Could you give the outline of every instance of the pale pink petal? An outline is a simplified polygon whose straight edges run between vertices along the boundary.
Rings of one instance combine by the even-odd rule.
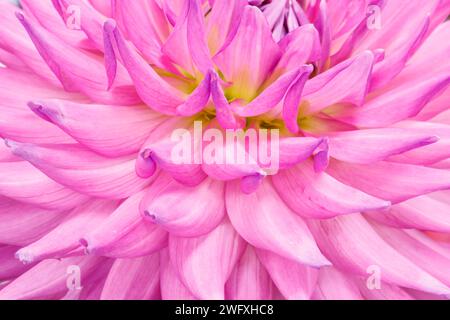
[[[139,204],[142,199],[144,193],[143,191],[132,196],[122,203],[119,208],[115,211],[100,224],[96,225],[94,231],[86,232],[79,237],[81,244],[86,247],[87,252],[94,255],[105,256],[116,258],[131,258],[144,256],[155,252],[167,246],[167,234],[165,231],[151,223],[146,223],[141,215],[139,211]]]
[[[74,250],[80,247],[79,239],[81,233],[94,228],[97,224],[101,223],[106,219],[108,215],[112,213],[117,206],[117,203],[110,201],[93,201],[86,205],[79,207],[72,212],[55,228],[38,240],[19,250],[16,254],[17,258],[24,263],[30,263],[50,258],[62,257]]]
[[[155,300],[160,297],[159,278],[159,269],[160,259],[159,252],[155,254],[140,258],[128,259],[116,259],[110,270],[104,286],[101,293],[101,300]]]
[[[310,218],[327,218],[369,210],[389,208],[390,203],[374,197],[348,185],[341,183],[325,172],[320,173],[316,173],[313,168],[312,164],[308,162],[287,170],[283,170],[277,175],[272,178],[275,188],[280,196],[288,206],[298,214]]]
[[[224,191],[224,182],[216,181],[208,178],[198,186],[190,188],[182,185],[174,180],[170,177],[161,174],[153,184],[148,189],[143,199],[140,204],[140,210],[146,220],[159,226],[170,233],[171,235],[183,237],[197,237],[208,233],[218,226],[225,214]]]
[[[406,152],[410,150],[414,149],[437,142],[439,138],[431,133],[422,132],[417,132],[417,130],[411,129],[382,128],[384,129],[372,129],[342,132],[338,133],[331,133],[329,138],[330,156],[343,161],[352,163],[367,164],[384,160],[388,157]]]
[[[347,103],[359,106],[363,103],[369,88],[369,81],[372,71],[374,61],[374,57],[373,53],[369,51],[365,51],[351,60],[348,60],[332,68],[311,80],[305,86],[303,94],[303,99],[307,101],[308,105],[305,110],[305,114],[313,113],[321,110],[336,103]]]
[[[275,253],[265,250],[257,249],[257,255],[261,262],[269,273],[273,281],[285,298],[291,300],[309,300],[311,297],[316,285],[319,269],[310,267],[282,257]]]
[[[448,233],[446,232],[450,232],[450,218],[448,214],[450,208],[450,204],[433,198],[429,196],[421,196],[405,201],[393,206],[385,212],[381,213],[376,212],[370,215],[370,217],[376,220],[380,219],[384,223],[403,228],[414,228],[419,230],[423,230]]]
[[[53,211],[23,203],[0,197],[0,243],[9,245],[24,246],[29,244],[39,239],[45,235],[58,225],[62,221],[66,218],[68,212],[61,211],[57,210]]]
[[[239,183],[235,182],[231,182],[227,183],[226,195],[226,205],[228,214],[234,227],[244,239],[255,247],[271,251],[290,259],[312,266],[317,267],[329,264],[318,249],[312,236],[306,224],[303,219],[290,210],[284,203],[276,193],[270,182],[265,180],[257,191],[249,196],[241,192]]]
[[[6,300],[55,299],[62,298],[69,290],[67,283],[68,276],[71,275],[71,266],[79,267],[80,273],[86,277],[97,270],[99,266],[108,261],[103,258],[85,257],[76,257],[60,260],[46,260],[41,262],[17,278],[0,291],[0,300]]]
[[[255,97],[257,91],[275,65],[280,56],[280,50],[273,39],[268,25],[261,11],[255,7],[247,6],[243,11],[241,21],[235,36],[229,45],[216,55],[214,60],[225,76],[226,80],[233,83],[229,90],[234,96],[248,101]]]
[[[328,220],[311,220],[309,224],[311,227],[319,246],[326,256],[332,261],[333,265],[346,273],[350,273],[361,276],[366,276],[370,275],[367,271],[370,267],[375,266],[381,270],[381,274],[383,281],[393,284],[438,294],[448,294],[449,288],[417,265],[413,260],[409,260],[384,240],[361,215],[347,215]]]
[[[381,282],[380,284],[380,288],[371,288],[367,285],[367,281],[361,280],[356,280],[356,284],[357,284],[361,293],[365,299],[370,300],[414,300],[413,296],[411,295],[405,290],[397,286]]]
[[[117,106],[86,104],[79,104],[61,100],[41,100],[28,103],[30,109],[42,118],[56,125],[80,143],[92,150],[102,155],[115,157],[132,154],[137,152],[153,130],[166,119],[164,117],[150,110],[144,106]]]
[[[169,240],[170,258],[183,284],[197,297],[201,299],[216,300],[223,300],[225,295],[225,284],[237,262],[245,249],[245,243],[235,231],[230,223],[225,219],[223,223],[207,235],[196,238],[185,238],[175,237],[171,235]]]
[[[106,91],[107,87],[107,78],[103,70],[103,66],[102,61],[96,57],[83,52],[74,48],[55,39],[55,36],[28,20],[23,14],[19,13],[17,15],[19,20],[23,25],[41,55],[67,91],[74,91],[81,92],[85,94],[95,101],[111,104],[122,104],[127,105],[139,103],[139,99],[134,89],[126,78],[122,77],[118,77],[116,84],[110,91]]]
[[[226,298],[230,300],[269,300],[272,298],[273,290],[273,283],[269,274],[259,260],[254,250],[251,246],[247,246],[247,248],[237,264],[236,265],[226,285]]]
[[[116,45],[125,66],[132,80],[138,94],[145,103],[156,111],[166,114],[172,115],[176,113],[176,108],[183,103],[183,95],[173,87],[162,79],[144,59],[138,53],[131,45],[124,40],[117,27],[115,21],[109,20],[104,24],[105,42]],[[113,51],[107,51],[105,59],[107,68],[109,63],[114,63],[117,59]],[[111,76],[108,73],[110,85],[112,81]]]
[[[314,299],[325,300],[363,300],[362,296],[357,285],[349,278],[346,275],[332,267],[322,268],[319,272],[317,286],[313,296]]]
[[[20,160],[20,162],[0,163],[0,175],[3,179],[0,179],[0,194],[16,200],[44,208],[60,210],[68,210],[82,204],[90,198],[61,185],[52,180],[28,163]]]
[[[141,190],[151,182],[151,180],[145,180],[138,177],[135,172],[134,163],[133,159],[129,157],[115,158],[114,159],[103,157],[77,145],[54,145],[50,147],[7,141],[8,145],[15,154],[28,161],[36,167],[54,180],[72,189],[84,194],[96,197],[123,199]]]
[[[215,54],[234,37],[239,25],[243,9],[247,1],[243,0],[215,0],[208,18],[206,28],[208,44],[212,54]]]
[[[331,175],[340,181],[377,197],[383,199],[396,203],[418,196],[432,192],[450,188],[450,172],[446,170],[435,169],[422,166],[384,162],[379,162],[368,166],[364,166],[364,169],[360,169],[362,165],[352,164],[336,161],[332,161],[328,171]]]
[[[161,291],[161,295],[164,300],[198,300],[186,287],[181,281],[170,259],[168,250],[162,250],[160,254],[160,275]]]

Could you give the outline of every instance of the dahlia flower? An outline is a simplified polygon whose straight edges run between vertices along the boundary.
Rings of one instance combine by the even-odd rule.
[[[450,12],[449,0],[132,0],[21,0],[19,7],[4,2],[0,3],[0,135],[5,143],[0,145],[0,299],[442,299],[450,295],[450,168],[450,58],[450,24],[444,21]],[[271,168],[249,151],[256,147],[261,152],[262,146],[246,139],[236,142],[248,162],[206,162],[204,150],[214,142],[202,136],[210,129],[216,133],[277,131],[279,143],[267,143],[269,154],[278,156],[277,168]],[[189,161],[175,162],[173,133],[179,129],[188,133]],[[236,145],[225,143],[214,150],[226,158]],[[200,123],[200,139],[194,137]]]

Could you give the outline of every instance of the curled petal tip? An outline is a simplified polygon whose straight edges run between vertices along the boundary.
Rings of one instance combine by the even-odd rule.
[[[106,32],[112,32],[117,28],[117,24],[115,20],[111,19],[107,19],[104,23],[103,27]]]
[[[324,171],[328,168],[329,162],[329,142],[328,138],[324,138],[317,148],[314,153],[314,166],[315,172],[319,173]]]
[[[94,255],[96,250],[92,246],[92,241],[89,239],[85,238],[81,238],[79,241],[80,244],[84,247],[84,251],[85,255]]]
[[[152,177],[155,173],[157,168],[157,165],[155,161],[152,156],[152,151],[149,149],[147,149],[140,153],[136,161],[136,174],[140,177],[144,179]]]
[[[150,210],[145,210],[144,213],[144,217],[154,222],[157,219],[155,214],[149,211]]]
[[[319,151],[314,157],[314,168],[316,172],[317,174],[326,170],[329,164],[329,156],[327,151]]]
[[[157,213],[151,210],[146,210],[143,212],[143,216],[145,220],[155,224],[160,224],[161,222],[160,218],[159,218]]]
[[[83,246],[87,248],[88,246],[88,241],[84,238],[83,238],[79,240],[80,244]]]
[[[265,174],[257,173],[256,174],[243,177],[241,180],[241,188],[242,192],[246,194],[250,194],[254,193],[258,189],[262,182],[265,177]]]
[[[28,265],[34,262],[35,258],[33,254],[31,252],[23,251],[25,250],[20,250],[15,254],[15,258],[21,262],[25,265]]]

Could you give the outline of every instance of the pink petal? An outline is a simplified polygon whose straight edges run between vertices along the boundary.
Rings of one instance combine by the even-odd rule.
[[[320,59],[321,49],[319,34],[316,28],[311,24],[307,24],[299,27],[284,37],[279,43],[283,53],[276,68],[277,71],[286,70],[290,70],[298,66],[298,65],[316,61]]]
[[[226,205],[228,214],[234,227],[245,240],[254,246],[261,249],[269,250],[287,258],[312,266],[317,267],[329,264],[317,248],[316,244],[303,219],[290,210],[278,196],[269,181],[264,181],[258,191],[250,195],[247,195],[241,192],[239,183],[235,182],[231,182],[227,183],[226,195]]]
[[[128,259],[116,259],[109,273],[102,291],[101,296],[101,300],[155,300],[160,297],[159,278],[159,267],[160,261],[159,252],[155,254],[140,258]]]
[[[318,273],[318,269],[310,267],[282,257],[275,253],[269,251],[257,249],[257,254],[259,259],[269,273],[273,281],[285,298],[292,300],[309,300],[311,297],[317,282]]]
[[[150,222],[155,223],[163,229],[168,231],[171,235],[183,237],[197,237],[208,233],[217,227],[222,220],[225,214],[224,193],[224,184],[219,181],[207,179],[199,185],[192,188],[184,186],[170,178],[164,175],[160,175],[156,181],[149,187],[147,192],[140,204],[140,210],[145,218]]]
[[[214,72],[211,77],[211,95],[216,111],[216,116],[219,123],[224,129],[236,129],[242,127],[242,124],[238,122],[238,121],[232,110],[230,105],[221,87],[220,82],[219,76]]]
[[[299,133],[298,119],[300,107],[300,103],[302,98],[303,91],[309,77],[313,70],[313,68],[310,64],[302,68],[299,74],[287,92],[284,101],[282,116],[286,126],[290,132],[295,133]]]
[[[8,300],[55,299],[62,298],[69,290],[67,286],[67,282],[68,276],[67,272],[70,266],[78,266],[82,275],[86,277],[94,272],[103,264],[107,262],[105,258],[83,257],[75,257],[61,260],[46,260],[41,262],[17,278],[0,291],[0,300]]]
[[[226,219],[225,221],[209,234],[196,238],[183,238],[175,237],[171,235],[169,240],[170,258],[183,284],[198,298],[203,299],[223,300],[225,293],[225,284],[231,274],[234,267],[245,249],[245,243],[235,231],[230,223]]]
[[[177,107],[177,114],[184,116],[192,116],[202,111],[206,106],[209,100],[211,93],[211,79],[214,71],[208,71],[205,77],[202,81],[192,93],[186,101],[186,102]]]
[[[421,78],[421,81],[412,85],[407,83],[398,87],[370,100],[361,108],[345,110],[336,114],[335,117],[340,120],[355,125],[370,128],[387,126],[417,115],[432,99],[436,97],[447,87],[450,82],[450,74],[445,74],[436,75],[430,78]]]
[[[31,0],[26,0],[21,2],[21,6],[27,15],[35,19],[46,29],[56,35],[57,35],[60,40],[66,42],[72,46],[90,50],[96,49],[93,45],[87,41],[87,37],[79,30],[73,30],[68,28],[55,8],[51,0],[46,0],[38,2]]]
[[[357,284],[361,293],[365,299],[370,300],[414,300],[413,296],[407,292],[410,290],[405,290],[397,286],[385,283],[381,283],[380,288],[372,289],[368,289],[367,285],[365,281],[357,281]]]
[[[344,272],[362,276],[369,276],[367,269],[372,266],[376,266],[380,268],[383,281],[388,283],[438,294],[448,294],[450,289],[423,269],[416,265],[415,262],[406,258],[399,252],[391,246],[379,235],[375,231],[365,219],[360,215],[347,215],[328,220],[311,220],[309,224],[321,249],[330,260],[336,268],[338,268]]]
[[[369,51],[365,51],[354,58],[343,62],[314,78],[306,84],[303,94],[303,99],[308,102],[308,106],[305,111],[307,115],[321,110],[336,103],[349,103],[358,106],[362,105],[369,89],[369,81],[372,71],[374,61],[374,57],[373,53]]]
[[[395,203],[401,202],[414,197],[426,194],[431,192],[450,188],[450,172],[446,170],[435,169],[422,166],[384,162],[379,162],[362,168],[362,165],[350,164],[336,161],[332,161],[328,171],[333,177],[344,183],[382,199],[385,199]]]
[[[53,211],[22,203],[1,197],[0,200],[0,243],[11,245],[24,246],[36,241],[53,229],[66,217],[67,212],[59,211]]]
[[[121,56],[125,67],[128,71],[138,94],[145,103],[156,111],[170,115],[174,115],[178,106],[183,103],[183,97],[181,93],[164,81],[142,57],[133,49],[131,45],[124,40],[117,27],[115,21],[109,20],[104,24],[105,41],[110,41],[112,44],[116,45]],[[106,63],[115,61],[116,57],[106,55]],[[113,51],[108,53],[113,55]]]
[[[236,265],[226,285],[226,297],[230,300],[269,300],[272,298],[273,284],[269,274],[260,262],[257,257],[254,250],[251,246],[247,246],[247,248],[237,264]]]
[[[115,5],[114,9],[116,18],[121,28],[125,33],[127,37],[151,63],[163,68],[165,63],[163,59],[161,50],[162,44],[167,38],[169,34],[169,25],[162,9],[155,0],[146,1],[140,0],[134,1],[115,1]]]
[[[280,50],[274,40],[266,20],[263,14],[258,8],[250,6],[246,6],[244,10],[240,24],[233,39],[230,44],[215,57],[215,62],[225,76],[226,80],[232,82],[230,92],[234,93],[233,96],[249,101],[254,97],[258,89],[263,83],[265,79],[274,67],[280,56]]]
[[[79,239],[81,233],[94,228],[98,224],[104,221],[111,212],[113,212],[117,205],[117,203],[109,201],[93,201],[86,205],[75,209],[70,215],[55,228],[38,240],[19,250],[16,254],[17,258],[24,263],[30,263],[50,258],[63,257],[80,246]]]
[[[160,273],[161,291],[161,295],[164,300],[198,300],[186,287],[181,281],[170,259],[168,250],[162,250],[160,254]]]
[[[167,233],[153,224],[144,221],[139,211],[139,204],[145,192],[140,192],[132,196],[122,203],[120,207],[115,211],[92,231],[84,233],[80,242],[86,247],[87,252],[94,255],[107,256],[115,258],[132,258],[144,256],[156,252],[167,245]]]
[[[256,98],[246,105],[242,106],[234,106],[233,111],[238,115],[242,117],[247,117],[258,116],[272,110],[282,101],[289,89],[293,83],[308,67],[300,67],[281,76],[272,83],[259,95]]]
[[[325,172],[319,173],[315,173],[311,162],[301,164],[293,168],[281,171],[280,173],[272,178],[274,185],[280,196],[290,208],[300,215],[311,218],[330,218],[335,216],[361,212],[362,211],[387,208],[390,204],[389,202],[373,197],[357,189],[352,188],[348,185],[341,183]]]
[[[128,106],[124,107],[104,105],[78,104],[67,101],[57,100],[42,100],[29,103],[30,109],[42,118],[56,125],[80,143],[92,150],[103,155],[117,157],[131,154],[137,152],[146,140],[151,131],[152,131],[165,120],[165,118],[143,106]]]
[[[156,171],[157,166],[171,175],[176,180],[184,185],[192,187],[201,183],[207,177],[201,166],[201,149],[200,147],[201,139],[195,131],[195,126],[191,126],[191,122],[189,118],[172,118],[161,125],[152,133],[142,147],[136,162],[136,171],[139,176],[143,178],[151,177]],[[173,155],[182,145],[182,161]],[[185,130],[181,136],[174,138],[174,134],[179,130]],[[186,142],[183,135],[188,132],[190,133]],[[189,160],[184,158],[189,156]],[[181,138],[183,139],[177,142]]]
[[[304,161],[313,155],[314,151],[326,140],[323,139],[307,137],[291,137],[287,138],[281,138],[279,147],[280,167],[282,169],[286,169],[298,164]]]
[[[68,187],[81,193],[96,197],[123,199],[141,190],[152,181],[141,179],[135,175],[134,161],[128,157],[112,159],[100,156],[83,148],[78,145],[55,145],[51,147],[19,143],[8,140],[8,144],[13,152],[31,163],[36,167],[54,180]]]
[[[439,138],[429,133],[420,133],[413,129],[409,130],[405,129],[385,128],[381,129],[373,129],[349,131],[338,133],[330,134],[329,140],[330,152],[331,156],[342,161],[353,163],[366,164],[384,160],[389,157],[394,155],[403,153],[413,149],[437,142]]]
[[[102,26],[104,22],[107,18],[104,14],[96,10],[94,6],[87,1],[79,0],[52,0],[53,4],[55,8],[60,14],[64,21],[67,22],[67,13],[70,7],[79,9],[80,15],[79,27],[86,35],[94,47],[103,52],[103,47]]]
[[[19,201],[38,206],[43,208],[60,210],[65,211],[73,208],[87,201],[89,197],[78,193],[59,184],[49,178],[30,164],[21,160],[20,162],[0,163],[0,175],[2,178],[0,181],[0,194]]]
[[[378,220],[378,216],[383,222],[403,228],[412,228],[420,230],[425,230],[445,233],[450,232],[450,218],[447,213],[450,208],[450,204],[435,199],[429,195],[430,196],[421,196],[400,203],[391,207],[388,211],[381,214],[377,212],[369,215],[375,220]]]
[[[354,283],[350,277],[332,267],[322,268],[319,272],[316,290],[313,295],[314,299],[327,300],[364,300],[360,293],[358,286]]]
[[[35,25],[31,22],[22,14],[18,12],[17,16],[19,20],[23,25],[41,55],[67,91],[79,91],[85,94],[95,101],[102,103],[127,105],[139,103],[139,99],[135,93],[134,89],[124,77],[120,77],[112,90],[106,92],[107,86],[107,80],[104,74],[102,62],[95,58],[65,44],[57,39],[50,33]],[[64,52],[64,54],[59,53]]]
[[[216,54],[224,45],[226,46],[233,38],[239,26],[242,13],[247,1],[243,0],[215,0],[208,18],[206,28],[208,43],[211,53]]]
[[[450,278],[445,270],[449,268],[450,260],[447,254],[443,254],[438,251],[435,251],[434,248],[418,241],[401,230],[387,227],[374,223],[373,226],[376,232],[388,243],[396,250],[404,256],[414,262],[418,266],[443,283],[448,286],[450,285]]]

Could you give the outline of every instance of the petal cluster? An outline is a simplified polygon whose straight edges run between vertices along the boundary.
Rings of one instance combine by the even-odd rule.
[[[450,295],[450,218],[450,115],[450,47],[449,0],[343,0],[20,0],[20,7],[0,1],[0,136],[4,141],[0,146],[0,299],[444,299]],[[263,149],[262,144],[244,140],[219,145],[213,153],[226,161],[210,162],[205,151],[215,146],[209,134],[265,133],[271,128],[280,134],[266,145],[270,154],[279,156],[275,170],[250,151]],[[175,161],[173,133],[184,131],[190,162]],[[236,149],[247,157],[245,162],[227,161]]]

